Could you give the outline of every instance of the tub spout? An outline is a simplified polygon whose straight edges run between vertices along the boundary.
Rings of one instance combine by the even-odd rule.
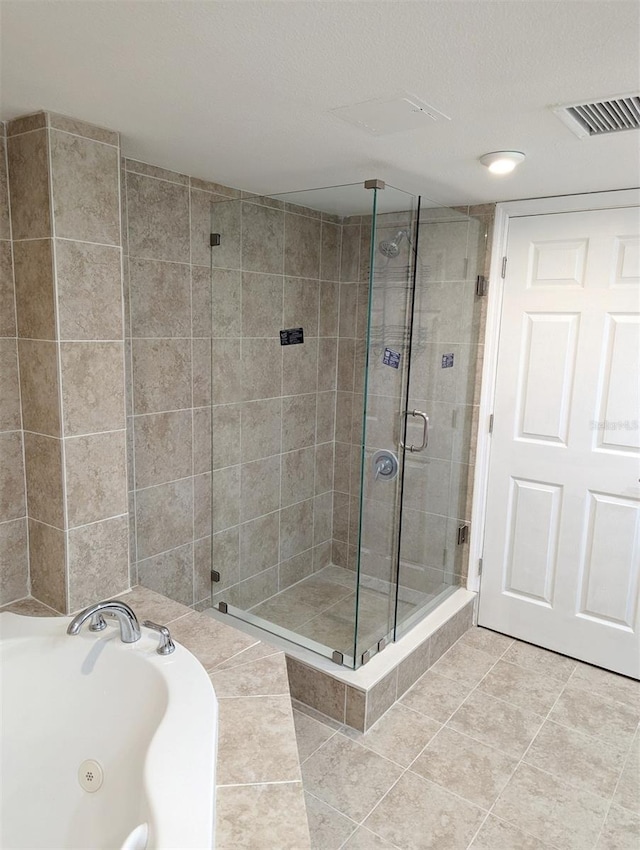
[[[67,635],[78,635],[82,626],[90,618],[96,623],[102,614],[111,614],[118,620],[121,634],[121,640],[126,643],[132,643],[138,640],[141,635],[139,623],[134,611],[125,603],[119,600],[110,600],[101,602],[88,607],[76,615],[68,626]]]

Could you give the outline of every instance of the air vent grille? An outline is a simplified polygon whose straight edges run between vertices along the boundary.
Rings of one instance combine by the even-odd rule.
[[[553,111],[575,134],[582,138],[601,135],[634,129],[640,129],[640,94],[631,94],[599,101],[555,107]]]

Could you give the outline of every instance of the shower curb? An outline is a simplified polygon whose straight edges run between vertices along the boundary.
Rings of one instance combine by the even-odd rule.
[[[403,657],[398,658],[392,669],[376,681],[363,687],[348,683],[324,670],[304,662],[286,653],[287,668],[292,699],[304,704],[339,722],[362,732],[367,731],[466,631],[474,625],[477,596],[468,599],[428,636]]]

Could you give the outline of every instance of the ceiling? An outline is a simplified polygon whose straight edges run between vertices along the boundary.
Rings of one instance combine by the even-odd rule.
[[[547,107],[635,92],[640,88],[640,4],[634,1],[526,0],[335,0],[173,0],[108,0],[3,0],[0,4],[1,47],[0,86],[2,120],[44,107],[121,131],[125,155],[179,171],[257,192],[272,193],[376,178],[444,204],[462,204],[634,187],[640,183],[639,130],[580,141]],[[412,130],[376,137],[335,117],[332,109],[404,93],[416,96],[450,117]],[[478,156],[500,148],[524,151],[528,159],[511,175],[497,179],[478,163]]]

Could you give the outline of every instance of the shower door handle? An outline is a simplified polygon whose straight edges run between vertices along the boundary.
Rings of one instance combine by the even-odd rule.
[[[414,417],[422,419],[423,423],[423,432],[422,441],[419,446],[415,446],[411,445],[406,447],[401,438],[400,443],[401,448],[407,448],[407,450],[413,453],[421,452],[428,446],[429,432],[429,418],[426,413],[416,409],[410,411],[406,411],[403,415],[403,419],[410,415]]]

